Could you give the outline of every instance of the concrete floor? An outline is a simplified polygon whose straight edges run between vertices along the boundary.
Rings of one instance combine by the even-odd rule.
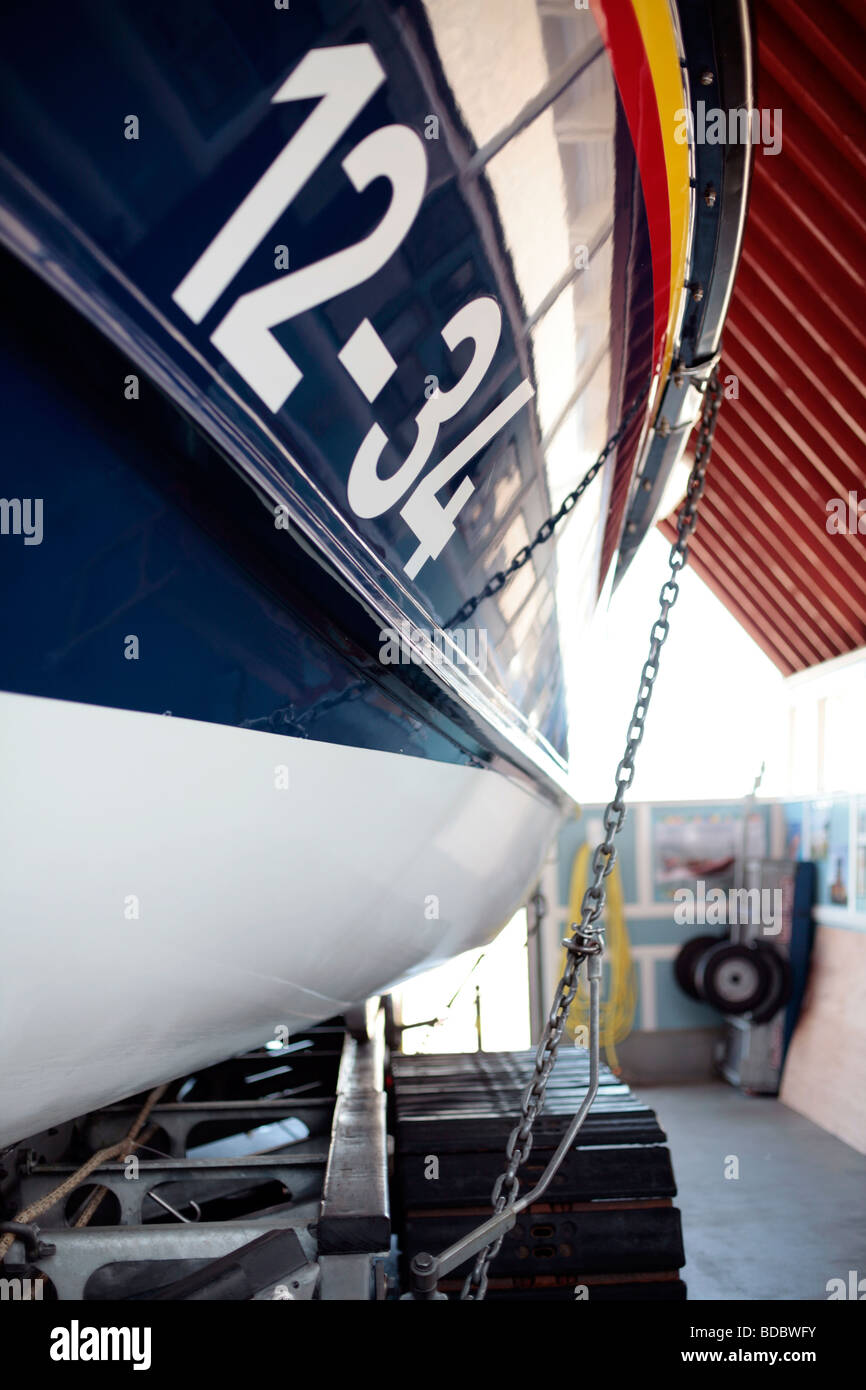
[[[669,1140],[678,1189],[687,1263],[683,1273],[690,1299],[827,1300],[827,1281],[838,1276],[847,1282],[852,1269],[866,1280],[866,1157],[773,1099],[745,1096],[722,1082],[674,1087],[637,1086],[636,1091],[656,1112]],[[739,1177],[726,1179],[725,1169],[732,1170],[731,1156],[739,1159]]]

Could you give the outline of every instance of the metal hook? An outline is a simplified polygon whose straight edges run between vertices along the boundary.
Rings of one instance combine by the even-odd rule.
[[[185,1204],[193,1209],[195,1213],[194,1218],[189,1218],[184,1216],[161,1197],[152,1189],[145,1194],[149,1197],[179,1221],[185,1224],[194,1224],[201,1220],[201,1210],[197,1203],[191,1199]]]

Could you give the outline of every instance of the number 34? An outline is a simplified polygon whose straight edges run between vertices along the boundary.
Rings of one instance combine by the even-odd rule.
[[[407,126],[392,124],[367,135],[342,161],[342,167],[358,193],[382,176],[388,180],[392,195],[386,212],[372,232],[356,244],[239,297],[210,336],[213,343],[273,413],[280,410],[303,377],[298,366],[269,330],[359,285],[379,271],[401,245],[420,208],[426,186],[427,160],[421,137]],[[172,298],[193,322],[200,323],[251,255],[386,78],[369,44],[313,49],[275,93],[273,102],[319,98],[316,106],[177,287]],[[395,475],[380,479],[376,466],[388,439],[377,424],[368,431],[351,466],[348,482],[348,504],[360,518],[377,517],[400,501],[422,472],[435,445],[440,427],[463,409],[483,379],[495,355],[501,331],[501,312],[495,300],[485,295],[459,309],[441,331],[449,350],[470,339],[474,355],[462,376],[450,390],[437,390],[417,413],[417,441]],[[414,580],[427,559],[437,557],[454,532],[454,520],[474,489],[465,477],[444,506],[435,495],[475,456],[533,395],[531,384],[525,379],[422,479],[400,512],[419,543],[403,569]],[[363,319],[338,356],[371,403],[397,367],[370,321]]]

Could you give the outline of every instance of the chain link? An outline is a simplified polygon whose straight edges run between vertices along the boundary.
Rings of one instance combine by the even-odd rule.
[[[560,522],[570,513],[585,490],[590,485],[622,438],[632,421],[651,384],[651,378],[648,378],[630,404],[617,429],[575,489],[565,497],[558,510],[543,522],[532,541],[518,551],[505,569],[495,572],[482,590],[463,604],[444,626],[448,630],[465,621],[474,614],[481,602],[499,592],[513,575],[527,563],[536,548],[551,538]]]
[[[613,840],[622,828],[626,813],[624,797],[633,780],[636,754],[643,737],[645,721],[659,667],[660,652],[669,632],[669,614],[679,595],[678,574],[686,563],[690,539],[697,526],[697,510],[703,491],[722,392],[714,371],[705,389],[694,460],[684,502],[677,517],[677,535],[669,555],[670,574],[659,593],[659,615],[652,626],[649,653],[642,670],[640,686],[628,730],[626,749],[617,769],[615,794],[603,814],[604,839],[595,847],[591,862],[591,879],[582,898],[580,924],[572,924],[572,936],[565,941],[568,959],[537,1051],[533,1076],[524,1094],[520,1119],[512,1131],[506,1146],[507,1166],[495,1183],[491,1199],[495,1214],[514,1204],[519,1192],[518,1169],[528,1160],[532,1147],[534,1122],[541,1109],[570,1008],[577,990],[579,966],[587,955],[602,950],[603,927],[597,925],[603,913],[606,895],[604,881],[614,867],[617,852]],[[481,1251],[461,1290],[461,1300],[483,1301],[487,1290],[489,1265],[498,1253],[504,1236]]]

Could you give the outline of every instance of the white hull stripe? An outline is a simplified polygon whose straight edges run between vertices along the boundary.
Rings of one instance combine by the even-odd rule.
[[[3,969],[0,981],[0,1142],[7,1142],[268,1040],[280,1025],[295,1030],[490,938],[518,906],[531,885],[561,815],[550,803],[496,772],[441,762],[160,716],[0,693],[0,913]]]

